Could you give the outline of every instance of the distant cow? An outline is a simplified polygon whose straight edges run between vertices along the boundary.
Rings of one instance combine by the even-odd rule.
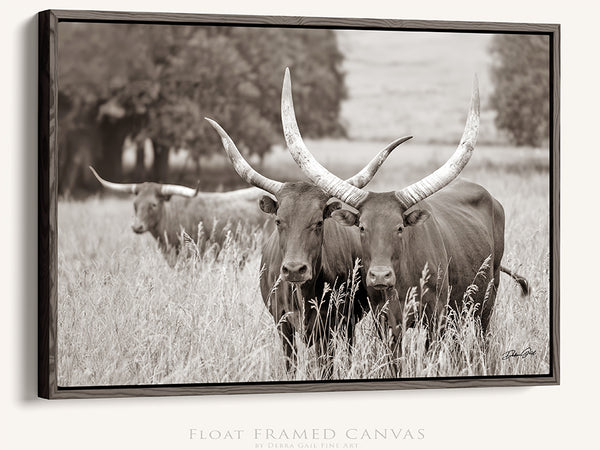
[[[479,95],[476,80],[474,85],[470,111],[464,133],[457,150],[444,166],[423,179],[401,190],[382,193],[366,191],[338,178],[320,165],[310,153],[303,142],[297,125],[293,107],[289,74],[287,70],[283,96],[284,130],[290,152],[305,174],[328,194],[345,202],[358,211],[339,210],[331,215],[340,223],[359,231],[362,244],[363,274],[371,298],[394,299],[388,303],[387,320],[397,344],[402,323],[413,324],[417,316],[426,318],[431,326],[437,318],[442,318],[448,294],[451,307],[460,311],[467,288],[474,284],[479,288],[472,295],[485,334],[488,327],[500,279],[500,271],[506,272],[518,281],[525,295],[529,289],[525,280],[500,265],[504,250],[504,212],[499,202],[481,186],[470,182],[459,180],[451,184],[465,167],[474,149],[479,127]],[[410,288],[417,288],[417,311],[405,307]],[[431,276],[422,286],[420,280],[425,264],[429,267]]]
[[[275,198],[265,195],[260,199],[260,207],[265,213],[274,216],[277,228],[263,246],[261,263],[260,286],[263,299],[273,317],[281,335],[289,370],[295,358],[295,331],[303,325],[308,346],[314,343],[318,354],[326,354],[332,327],[343,323],[347,328],[347,336],[352,340],[354,325],[368,308],[365,284],[360,283],[353,302],[346,301],[337,306],[330,304],[329,295],[324,295],[325,282],[331,287],[340,287],[341,283],[348,283],[356,262],[361,258],[361,248],[358,230],[341,226],[334,221],[328,220],[333,212],[342,207],[339,201],[330,202],[331,197],[313,184],[305,182],[291,182],[283,183],[266,178],[251,168],[241,155],[233,141],[217,123],[208,119],[221,137],[224,147],[236,171],[245,181],[270,193]],[[409,138],[403,138],[395,141],[385,148],[359,173],[346,182],[362,188],[370,181],[392,150]]]
[[[267,217],[256,209],[256,204],[265,192],[254,187],[221,193],[203,192],[183,186],[153,183],[114,183],[103,180],[91,166],[91,171],[104,187],[113,191],[135,194],[134,203],[135,218],[131,228],[138,235],[149,231],[158,242],[159,247],[167,259],[172,264],[181,247],[181,234],[184,230],[194,241],[198,243],[198,229],[201,222],[205,240],[200,241],[202,251],[207,240],[209,236],[212,244],[222,245],[226,236],[226,225],[230,224],[234,231],[238,223],[253,227],[274,226],[267,223]]]

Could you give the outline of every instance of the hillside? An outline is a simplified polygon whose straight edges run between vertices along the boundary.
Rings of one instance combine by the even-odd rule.
[[[489,77],[490,60],[487,50],[492,35],[430,32],[368,31],[338,31],[338,43],[345,56],[344,67],[349,98],[342,105],[342,117],[350,138],[362,140],[377,139],[389,140],[405,134],[412,134],[419,143],[455,143],[460,138],[468,108],[472,81],[474,74],[478,75],[480,87],[482,115],[480,142],[495,143],[503,142],[499,136],[493,123],[494,113],[488,107],[488,99],[492,89]]]

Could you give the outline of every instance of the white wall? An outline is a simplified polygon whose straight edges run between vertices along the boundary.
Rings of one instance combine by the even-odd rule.
[[[307,0],[300,2],[222,0],[218,2],[136,0],[72,1],[23,1],[6,3],[1,31],[4,52],[2,125],[3,160],[0,171],[5,210],[0,221],[3,258],[1,276],[3,310],[0,329],[2,346],[0,443],[2,448],[82,449],[87,448],[254,448],[252,440],[212,443],[188,439],[188,428],[323,427],[342,429],[350,427],[402,427],[425,428],[425,439],[421,441],[362,442],[359,448],[585,448],[597,444],[596,416],[598,361],[596,349],[600,298],[597,285],[598,223],[598,176],[594,173],[600,162],[598,136],[599,79],[597,13],[587,9],[591,3],[580,1],[562,2],[507,0],[490,3],[478,1],[394,2],[389,0],[364,2]],[[36,399],[36,270],[37,202],[36,185],[37,25],[36,12],[47,8],[84,9],[332,16],[562,23],[562,145],[561,348],[562,386],[556,387],[285,395],[240,396],[70,401],[48,401]]]

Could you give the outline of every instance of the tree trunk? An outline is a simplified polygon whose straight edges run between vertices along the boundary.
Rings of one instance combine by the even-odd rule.
[[[115,120],[111,118],[103,118],[99,124],[102,146],[102,153],[98,165],[101,176],[106,179],[113,182],[123,182],[123,175],[122,158],[123,146],[127,133],[127,127],[123,120]]]
[[[138,180],[143,181],[146,179],[145,168],[145,139],[140,139],[135,141],[136,149],[136,162],[134,170],[134,175]]]
[[[101,170],[100,174],[107,179],[111,181],[118,182],[128,181],[123,179],[123,171],[122,160],[123,148],[126,137],[129,135],[135,136],[139,131],[140,125],[140,119],[136,116],[126,116],[122,118],[117,118],[105,116],[100,120],[99,128],[101,136],[102,146],[102,153],[98,165]]]
[[[169,169],[168,165],[169,151],[170,150],[168,146],[161,144],[157,142],[153,142],[154,158],[154,164],[153,162],[151,181],[162,183],[168,182],[167,181]]]

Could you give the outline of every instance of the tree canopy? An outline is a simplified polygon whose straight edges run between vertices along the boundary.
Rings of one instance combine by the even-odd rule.
[[[210,117],[218,121],[238,143],[242,151],[262,156],[275,143],[281,142],[280,98],[284,69],[289,66],[292,72],[297,115],[305,136],[345,135],[338,119],[341,101],[346,96],[341,67],[342,58],[333,30],[242,27],[82,23],[60,23],[59,28],[59,132],[82,127],[100,127],[104,124],[128,123],[123,129],[133,137],[149,137],[155,146],[185,148],[197,155],[221,151],[219,138],[203,117]],[[109,159],[105,165],[119,165],[121,154],[113,149],[115,141],[98,148],[99,159]],[[111,133],[108,127],[101,132]]]
[[[548,36],[538,35],[522,35],[500,34],[493,37],[490,50],[494,59],[491,73],[494,86],[494,91],[491,98],[491,104],[497,113],[495,121],[498,128],[507,132],[510,139],[515,145],[539,146],[547,140],[549,135],[549,82],[550,78],[549,67],[549,41]]]

